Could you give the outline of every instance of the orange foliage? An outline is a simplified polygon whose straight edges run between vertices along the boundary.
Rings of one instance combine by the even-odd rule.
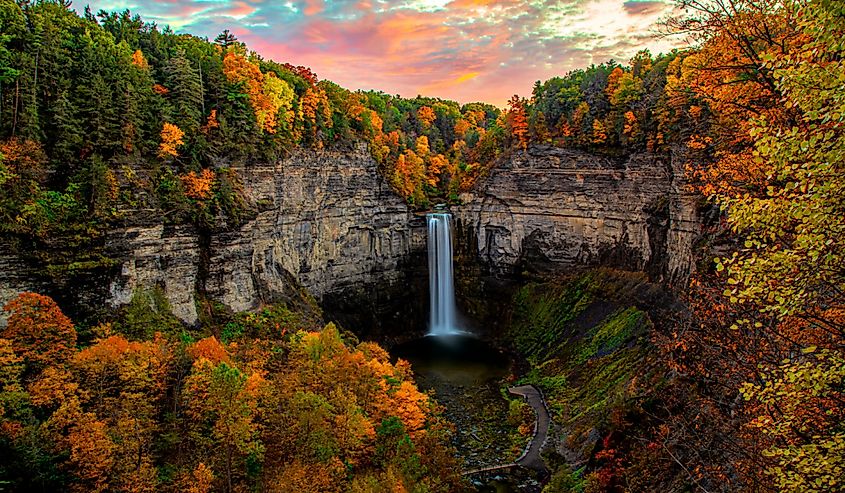
[[[35,141],[13,137],[5,141],[0,142],[0,154],[2,154],[2,162],[10,176],[8,177],[9,181],[19,179],[24,182],[31,180],[39,182],[43,179],[46,171],[44,167],[47,160],[46,155],[41,144]]]
[[[608,96],[612,96],[616,91],[618,89],[620,80],[624,74],[623,68],[617,67],[608,75],[607,85],[605,91]]]
[[[214,479],[214,475],[212,469],[203,464],[201,461],[192,473],[191,478],[185,488],[186,493],[211,493]]]
[[[207,118],[206,123],[202,128],[203,133],[208,133],[212,129],[219,128],[219,123],[217,117],[217,109],[212,109],[208,117]]]
[[[427,169],[427,183],[432,187],[437,187],[441,174],[448,168],[450,163],[446,157],[441,154],[438,154],[431,157]]]
[[[137,67],[144,70],[148,69],[149,65],[141,50],[139,49],[133,53],[132,58],[132,64]]]
[[[113,453],[115,446],[108,435],[106,425],[87,414],[80,417],[76,425],[72,427],[67,438],[70,450],[70,462],[73,466],[74,473],[82,483],[74,486],[73,491],[86,492],[97,492],[108,491],[108,474],[114,463]]]
[[[262,131],[275,134],[277,125],[277,114],[282,107],[291,104],[287,97],[293,97],[286,82],[279,80],[273,72],[262,73],[258,65],[250,61],[244,56],[233,51],[229,51],[224,58],[224,73],[230,82],[243,84],[252,107],[259,127]],[[283,94],[286,87],[288,94]]]
[[[169,94],[170,90],[165,87],[159,84],[154,84],[152,90],[156,93],[160,95],[165,95]]]
[[[410,435],[413,436],[424,427],[426,420],[426,415],[423,407],[428,403],[428,397],[417,389],[416,385],[408,381],[403,381],[395,391],[392,396],[392,412],[401,419]]]
[[[312,133],[316,135],[318,117],[322,120],[322,124],[328,128],[332,128],[331,107],[326,94],[321,88],[315,86],[308,88],[300,100],[302,114],[304,119],[312,125]]]
[[[270,483],[268,491],[274,493],[331,493],[340,491],[341,478],[345,475],[345,466],[338,460],[334,460],[327,464],[306,464],[296,460],[291,463],[283,465]]]
[[[230,358],[229,354],[224,345],[223,345],[213,336],[211,336],[200,340],[192,344],[188,347],[187,352],[195,361],[203,358],[214,364],[221,362],[229,362]]]
[[[507,121],[512,135],[516,138],[518,145],[525,149],[527,148],[529,127],[527,118],[526,105],[524,100],[515,95],[509,101],[509,110],[507,114]]]
[[[73,376],[66,370],[62,368],[48,367],[38,376],[40,377],[27,387],[34,405],[41,406],[57,406],[76,394],[79,386],[73,379]]]
[[[464,138],[467,132],[471,128],[471,124],[467,120],[462,118],[463,119],[458,119],[455,123],[454,128],[455,134],[460,138]]]
[[[10,313],[6,327],[1,336],[11,341],[15,352],[25,360],[28,366],[42,367],[66,361],[75,349],[77,334],[71,321],[62,312],[51,298],[34,293],[25,292],[5,305],[4,310]]]
[[[625,122],[624,123],[623,134],[630,137],[636,136],[639,132],[638,131],[638,122],[636,117],[632,111],[627,111],[624,115]]]
[[[161,132],[161,142],[159,146],[158,155],[161,158],[175,157],[178,156],[177,146],[178,147],[184,144],[182,137],[184,136],[184,132],[177,126],[173,124],[165,122]]]
[[[434,111],[431,107],[423,106],[418,109],[417,113],[417,117],[421,124],[424,129],[431,126],[436,119],[436,115]]]
[[[198,174],[192,171],[180,177],[184,188],[185,196],[192,199],[201,200],[205,200],[211,197],[212,185],[215,178],[215,173],[209,169],[204,169]]]

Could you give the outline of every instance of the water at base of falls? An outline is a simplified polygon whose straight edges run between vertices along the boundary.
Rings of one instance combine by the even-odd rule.
[[[447,213],[432,213],[427,215],[428,223],[428,254],[430,301],[430,325],[428,335],[437,336],[463,334],[456,323],[456,315],[454,291],[452,256],[451,221],[451,215]]]

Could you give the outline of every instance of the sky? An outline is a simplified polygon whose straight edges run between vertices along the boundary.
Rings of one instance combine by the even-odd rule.
[[[623,62],[644,47],[656,55],[679,45],[679,40],[658,36],[655,24],[672,10],[671,0],[345,0],[91,0],[91,10],[129,10],[161,26],[168,25],[177,32],[213,38],[226,28],[265,58],[310,67],[317,75],[351,89],[374,89],[407,97],[422,95],[467,102],[480,101],[502,106],[513,95],[530,96],[534,82],[612,59]],[[76,1],[79,10],[86,4]]]

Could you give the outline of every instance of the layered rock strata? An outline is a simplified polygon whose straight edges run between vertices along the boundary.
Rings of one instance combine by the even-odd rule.
[[[86,296],[114,309],[129,302],[137,288],[162,287],[175,315],[187,324],[195,324],[198,319],[196,296],[198,292],[236,312],[286,298],[303,289],[319,302],[325,301],[338,307],[341,320],[345,310],[369,311],[390,317],[395,296],[406,297],[412,293],[409,287],[425,283],[425,271],[409,268],[409,260],[425,253],[425,230],[421,221],[413,216],[402,199],[392,192],[381,178],[365,146],[361,145],[346,151],[299,151],[276,164],[247,166],[236,170],[243,180],[246,198],[260,210],[255,217],[239,227],[201,234],[192,226],[167,225],[152,210],[130,210],[124,226],[110,230],[102,241],[104,253],[117,264],[98,271],[99,281]],[[27,289],[57,295],[53,278],[47,275],[46,266],[33,265],[33,258],[26,262],[8,246],[0,246],[0,303]],[[350,312],[348,319],[354,323],[358,314]]]
[[[254,309],[264,304],[299,296],[313,296],[333,318],[362,334],[382,336],[425,329],[427,314],[427,277],[424,215],[413,214],[383,180],[364,145],[341,151],[299,151],[276,163],[235,168],[243,181],[245,197],[258,211],[242,225],[202,233],[192,226],[166,224],[160,211],[147,200],[96,242],[107,262],[92,269],[49,266],[13,241],[0,240],[0,304],[27,289],[49,294],[67,308],[82,306],[84,311],[111,310],[129,303],[136,289],[161,287],[175,315],[188,324],[198,323],[198,293],[235,311]],[[645,153],[614,159],[552,147],[531,147],[502,161],[474,191],[462,197],[464,205],[454,207],[458,261],[474,263],[478,268],[455,267],[474,279],[463,279],[464,288],[485,297],[477,285],[478,276],[490,275],[505,279],[524,270],[564,270],[581,266],[602,265],[647,271],[654,280],[670,283],[685,280],[690,271],[691,245],[699,230],[694,197],[684,193],[680,161]],[[55,251],[67,253],[68,247],[57,246]]]
[[[655,280],[670,283],[682,281],[689,275],[692,244],[699,231],[694,198],[684,192],[682,178],[683,170],[677,159],[648,154],[634,154],[620,160],[571,150],[544,146],[536,146],[516,153],[496,167],[476,190],[461,197],[464,205],[453,209],[465,245],[491,273],[497,275],[517,273],[521,270],[564,270],[582,266],[602,265],[649,272]]]

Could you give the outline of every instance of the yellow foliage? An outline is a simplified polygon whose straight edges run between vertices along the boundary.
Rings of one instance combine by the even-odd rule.
[[[258,126],[263,131],[269,133],[275,133],[278,125],[277,116],[281,110],[285,110],[285,121],[291,122],[294,114],[290,113],[294,96],[293,91],[289,85],[271,72],[263,74],[257,64],[249,61],[246,57],[233,51],[229,51],[224,58],[224,73],[229,81],[235,83],[243,83],[249,100],[254,112]]]
[[[184,144],[183,138],[184,132],[177,126],[173,124],[165,122],[161,132],[161,142],[159,146],[158,155],[161,158],[170,158],[178,156],[177,148]]]
[[[423,128],[427,128],[431,126],[436,119],[436,115],[434,111],[431,107],[425,106],[421,106],[417,112],[417,119],[422,123]]]

